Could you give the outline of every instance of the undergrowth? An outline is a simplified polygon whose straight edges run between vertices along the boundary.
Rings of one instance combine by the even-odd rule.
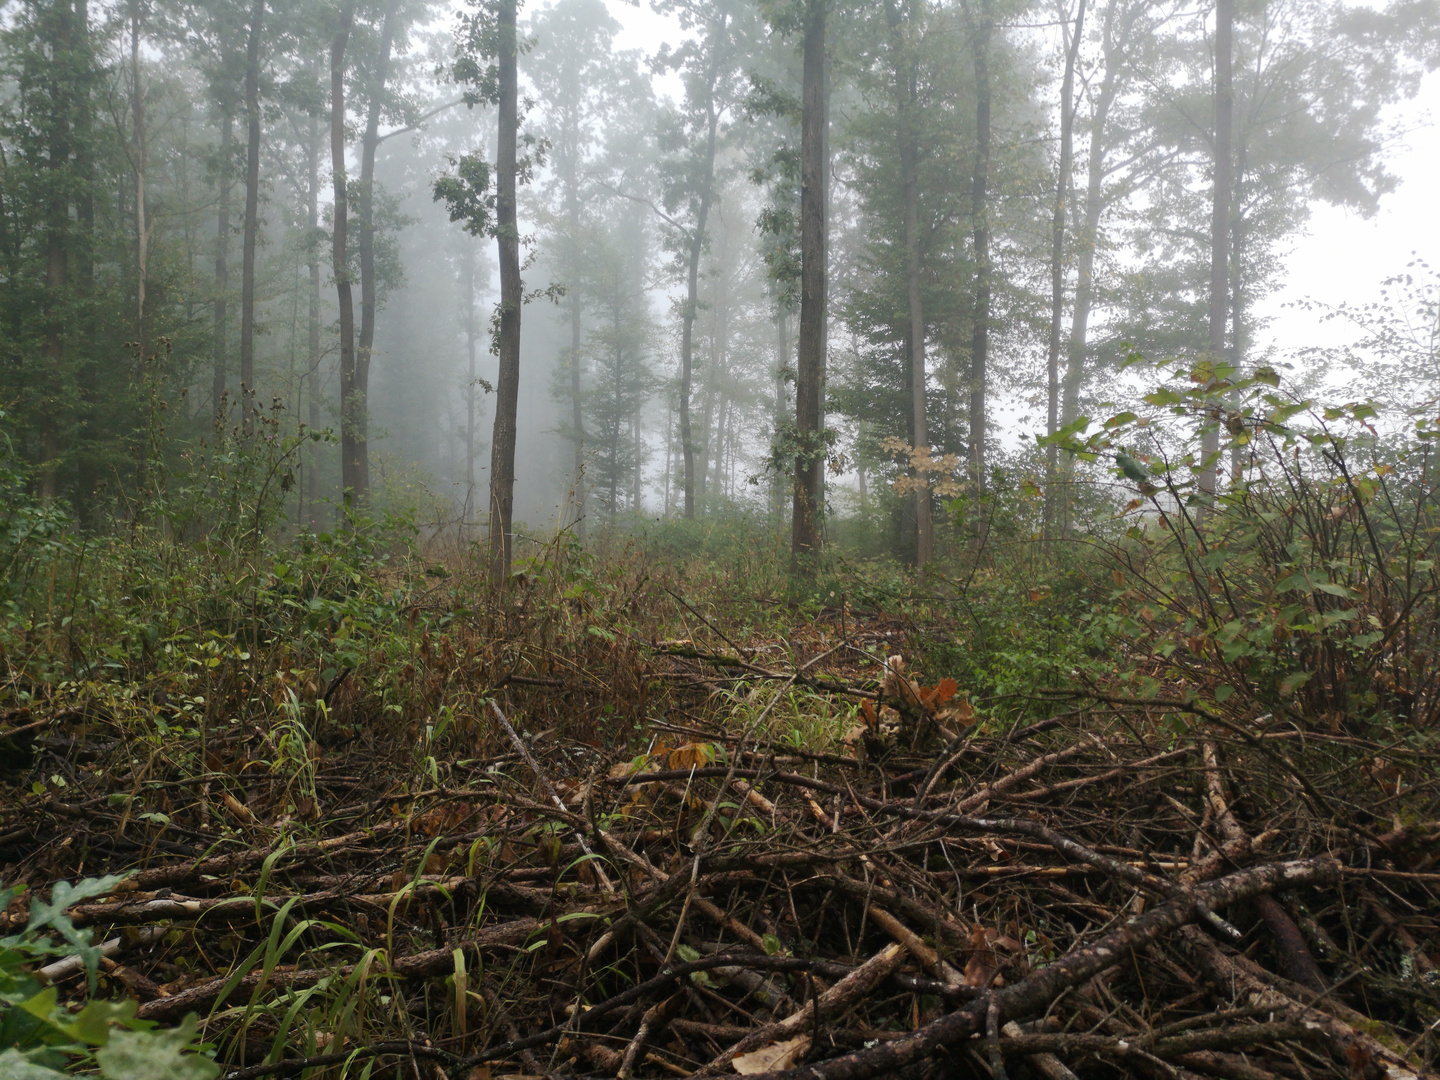
[[[468,536],[424,536],[408,517],[356,518],[329,532],[287,533],[281,512],[297,444],[265,429],[249,439],[223,430],[189,476],[103,534],[78,528],[58,505],[37,502],[12,457],[0,453],[0,556],[4,561],[0,766],[19,806],[85,815],[70,794],[108,784],[102,806],[119,817],[116,839],[56,846],[4,869],[10,885],[183,850],[203,832],[212,854],[305,843],[391,804],[399,815],[420,795],[488,782],[471,767],[511,752],[489,709],[501,700],[568,784],[606,760],[661,754],[710,763],[723,751],[700,735],[716,724],[758,734],[778,751],[838,755],[861,716],[854,692],[875,692],[889,656],[902,655],[923,684],[949,679],[994,735],[1053,715],[1067,695],[1142,707],[1158,731],[1185,732],[1203,720],[1240,728],[1279,716],[1296,729],[1343,739],[1326,744],[1326,769],[1355,774],[1356,801],[1412,783],[1408,754],[1434,751],[1440,707],[1434,467],[1428,423],[1381,440],[1365,405],[1328,410],[1280,395],[1269,376],[1199,380],[1184,371],[1151,394],[1152,416],[1122,414],[1088,432],[1078,426],[1058,438],[1075,455],[1116,456],[1119,499],[1074,534],[1046,543],[1027,528],[1020,501],[988,541],[918,575],[894,561],[836,550],[804,576],[792,576],[774,520],[722,513],[702,522],[662,522],[583,547],[568,532],[528,548],[502,593],[488,586],[485,555]],[[236,932],[220,962],[237,973],[292,963],[337,971],[280,1002],[237,984],[211,1012],[206,1029],[232,1064],[282,1045],[309,1056],[350,1039],[407,1039],[424,1030],[407,1003],[378,989],[384,959],[367,934],[266,903],[264,870],[247,887],[263,937]],[[31,978],[53,929],[82,954],[91,946],[40,921],[0,944],[4,1052],[104,1072],[107,1047],[142,1032],[122,1009],[72,1012]],[[425,1005],[464,1034],[472,1009],[494,1007],[463,963],[426,989]],[[1193,423],[1198,415],[1230,433],[1213,460],[1234,462],[1233,478],[1214,496],[1194,484],[1205,461]],[[396,913],[439,872],[427,853],[417,865],[397,868],[384,937],[417,932]],[[191,1025],[165,1043],[197,1078],[210,1074]],[[558,853],[570,833],[542,822],[525,842]],[[499,858],[501,842],[480,831],[467,859]],[[505,973],[489,972],[488,992],[504,994]]]

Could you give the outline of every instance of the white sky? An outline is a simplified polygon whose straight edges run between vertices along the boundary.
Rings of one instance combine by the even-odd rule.
[[[1435,179],[1440,173],[1440,75],[1428,75],[1418,98],[1392,107],[1387,118],[1408,132],[1389,158],[1389,169],[1402,180],[1397,190],[1382,199],[1380,210],[1370,219],[1322,204],[1314,207],[1306,235],[1297,238],[1286,262],[1287,280],[1258,310],[1274,319],[1264,339],[1284,349],[1338,344],[1339,323],[1320,324],[1316,315],[1294,309],[1293,302],[1308,298],[1332,305],[1347,301],[1353,304],[1377,299],[1382,279],[1402,272],[1414,255],[1440,265],[1440,201],[1436,197]]]

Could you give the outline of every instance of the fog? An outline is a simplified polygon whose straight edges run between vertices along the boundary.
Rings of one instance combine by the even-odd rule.
[[[970,498],[994,485],[1050,491],[1062,466],[1038,440],[1121,410],[1146,388],[1135,361],[1218,361],[1237,374],[1278,367],[1296,388],[1323,387],[1398,410],[1430,407],[1438,387],[1397,380],[1373,320],[1391,317],[1425,337],[1436,279],[1410,260],[1432,253],[1436,10],[1424,0],[1377,5],[1271,0],[1236,11],[1144,0],[1028,4],[1011,1],[666,0],[648,8],[601,0],[559,0],[518,11],[518,380],[502,371],[503,128],[503,4],[374,3],[26,0],[5,9],[3,150],[5,422],[38,492],[95,523],[132,513],[136,491],[266,443],[256,475],[284,475],[283,517],[295,529],[330,529],[346,505],[480,538],[491,525],[497,402],[515,392],[513,531],[520,538],[619,536],[655,519],[746,514],[785,530],[797,453],[824,475],[824,530],[840,537],[848,519],[870,521],[870,547],[923,560],[930,499]],[[803,45],[823,9],[823,65],[812,114],[803,103]],[[824,192],[802,196],[802,129],[813,122]],[[1223,87],[1214,49],[1218,18],[1231,27],[1231,82]],[[796,389],[809,377],[819,389],[819,424],[797,412]],[[1217,232],[1217,146],[1227,142],[1224,232]],[[825,227],[807,251],[801,218],[813,203]],[[1378,304],[1357,324],[1342,306]],[[337,214],[336,163],[349,183]]]

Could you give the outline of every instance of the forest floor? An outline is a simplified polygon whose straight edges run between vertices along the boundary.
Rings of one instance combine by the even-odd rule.
[[[806,613],[772,605],[763,620],[708,614],[673,596],[672,619],[645,632],[566,623],[563,597],[545,621],[461,614],[416,632],[405,655],[322,672],[271,652],[202,695],[178,677],[99,688],[91,681],[11,689],[11,707],[0,730],[0,880],[44,897],[59,880],[128,875],[68,912],[104,946],[95,994],[133,998],[140,1018],[168,1026],[195,1012],[226,1076],[401,1077],[802,1075],[813,1080],[891,1076],[1220,1078],[1226,1080],[1406,1079],[1440,1070],[1440,753],[1412,739],[1388,742],[1214,704],[1162,681],[1149,697],[1084,675],[1071,685],[987,700],[925,660],[924,642],[951,627],[840,607]],[[42,974],[70,1001],[88,996],[84,964],[61,949]],[[18,895],[0,917],[0,935],[23,929],[29,900]]]

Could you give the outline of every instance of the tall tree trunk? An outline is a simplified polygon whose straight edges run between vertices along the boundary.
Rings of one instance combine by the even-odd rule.
[[[321,329],[320,316],[321,282],[319,236],[319,163],[321,152],[321,132],[318,112],[312,111],[309,116],[309,128],[307,144],[307,185],[308,275],[307,378],[306,383],[309,426],[312,432],[320,431],[321,371]],[[310,509],[310,527],[316,527],[315,508],[319,501],[320,481],[319,472],[320,448],[318,443],[312,442],[308,451],[306,494]]]
[[[708,216],[712,200],[719,113],[715,101],[715,92],[723,59],[729,12],[722,9],[713,45],[707,88],[707,120],[706,151],[700,199],[690,237],[687,270],[687,298],[682,316],[681,371],[679,421],[683,460],[684,517],[694,519],[696,498],[696,465],[691,413],[691,398],[693,378],[693,332],[698,310],[698,276]]]
[[[821,543],[819,508],[824,460],[823,433],[821,428],[822,398],[826,362],[825,317],[827,284],[826,203],[825,77],[827,0],[806,0],[803,24],[801,167],[801,289],[796,391],[796,431],[798,446],[794,475],[791,544],[793,568],[805,570],[806,557],[818,553]]]
[[[572,477],[572,495],[575,511],[575,532],[580,543],[584,545],[586,538],[586,494],[584,478],[584,458],[585,438],[581,372],[582,313],[579,291],[572,287],[570,291],[569,317],[570,327],[569,365],[573,456]],[[578,213],[572,217],[573,228],[578,230]]]
[[[570,334],[568,358],[573,457],[572,474],[572,498],[574,502],[575,533],[582,545],[586,538],[586,493],[584,479],[585,436],[582,391],[581,350],[583,325],[581,291],[573,282],[568,291]],[[582,227],[579,171],[577,165],[581,134],[574,110],[567,112],[567,121],[564,156],[558,155],[562,178],[568,230],[568,261],[571,275],[578,274],[581,254],[580,231]]]
[[[1060,399],[1060,357],[1062,340],[1064,295],[1064,244],[1068,198],[1072,189],[1073,129],[1076,104],[1074,100],[1074,76],[1079,49],[1083,34],[1086,0],[1079,0],[1072,34],[1067,51],[1060,95],[1060,140],[1052,218],[1051,257],[1051,314],[1047,361],[1047,434],[1053,437],[1059,429]],[[1044,536],[1048,539],[1054,536],[1060,494],[1058,487],[1058,447],[1051,443],[1046,450]]]
[[[1215,121],[1211,237],[1211,268],[1209,314],[1209,359],[1217,365],[1226,360],[1226,334],[1229,305],[1228,253],[1230,243],[1231,159],[1233,98],[1232,58],[1233,0],[1216,0],[1214,99]],[[1207,417],[1201,445],[1203,459],[1196,483],[1203,496],[1215,496],[1217,471],[1215,457],[1219,448],[1218,417]],[[1196,519],[1203,522],[1206,508],[1202,505]]]
[[[666,451],[666,459],[663,484],[664,490],[663,511],[662,516],[668,519],[672,505],[671,477],[672,469],[674,429],[673,407],[667,400]]]
[[[1079,399],[1085,376],[1084,367],[1088,346],[1088,325],[1094,298],[1094,269],[1097,252],[1099,223],[1106,203],[1104,190],[1105,170],[1105,145],[1109,113],[1116,98],[1124,55],[1114,36],[1114,22],[1117,3],[1107,5],[1104,22],[1104,71],[1090,122],[1087,182],[1083,223],[1076,236],[1077,262],[1075,296],[1062,392],[1060,427],[1073,422],[1079,414]],[[1068,536],[1072,525],[1072,481],[1074,473],[1074,459],[1067,454],[1062,469],[1060,508],[1060,531]]]
[[[222,105],[220,145],[220,189],[218,199],[218,212],[213,311],[212,415],[218,418],[223,407],[227,386],[228,317],[229,262],[231,223],[231,193],[230,170],[233,147],[233,107],[227,102]]]
[[[776,322],[776,346],[777,350],[774,376],[773,420],[772,424],[773,438],[777,440],[785,425],[787,404],[785,390],[787,372],[790,368],[790,348],[788,330],[788,315],[783,306],[783,302],[777,301]],[[783,525],[784,501],[783,477],[777,467],[772,472],[770,488],[770,514]]]
[[[921,274],[918,156],[914,126],[918,95],[918,78],[911,43],[907,42],[903,18],[895,0],[887,0],[886,7],[893,61],[897,117],[897,145],[900,168],[906,256],[906,280],[909,314],[909,379],[911,386],[911,433],[914,447],[929,456],[926,387],[925,330]],[[916,565],[921,572],[932,559],[932,501],[929,472],[914,471],[918,485],[914,493],[916,528]],[[911,34],[919,34],[914,0],[909,15]]]
[[[467,238],[461,242],[466,243],[463,267],[462,286],[464,290],[463,315],[467,354],[466,409],[466,491],[463,520],[467,529],[476,510],[476,485],[475,466],[477,363],[476,345],[479,334],[478,316],[475,295],[476,284],[475,253]]]
[[[1247,155],[1247,145],[1243,133],[1234,149],[1234,162],[1232,182],[1231,245],[1229,261],[1230,315],[1231,334],[1229,360],[1238,373],[1244,364],[1247,345],[1245,295],[1242,287],[1244,224],[1243,210]],[[1230,478],[1236,485],[1242,480],[1245,449],[1235,444],[1230,453]],[[1229,404],[1236,404],[1233,395]]]
[[[138,359],[143,365],[148,349],[146,314],[146,294],[148,267],[149,228],[146,215],[146,191],[147,141],[145,97],[141,79],[140,47],[141,27],[141,0],[131,0],[130,22],[131,40],[130,72],[132,85],[133,159],[135,174],[136,281],[136,326]]]
[[[722,467],[724,418],[727,401],[726,386],[729,299],[726,275],[726,236],[722,221],[715,261],[719,269],[712,302],[712,327],[705,402],[698,452],[697,473],[698,495],[703,498],[712,485],[718,492]]]
[[[509,579],[512,556],[512,534],[522,299],[516,195],[516,165],[518,125],[516,16],[517,0],[499,0],[497,10],[498,40],[498,126],[496,222],[500,275],[499,365],[491,465],[490,570],[492,582],[498,589]]]
[[[349,272],[347,246],[348,208],[347,179],[345,164],[345,119],[344,86],[345,55],[354,15],[354,4],[347,4],[341,14],[341,25],[331,45],[331,121],[330,132],[333,193],[332,266],[336,284],[339,315],[340,419],[341,433],[341,485],[346,508],[353,508],[360,481],[358,469],[357,428],[355,413],[355,330],[352,285]]]
[[[74,265],[74,283],[78,299],[85,301],[93,297],[94,275],[95,200],[94,193],[95,171],[93,130],[94,124],[92,90],[95,68],[89,21],[88,0],[75,0],[75,42],[84,67],[87,82],[73,89],[76,95],[74,165],[76,179],[75,210],[77,229],[71,246]],[[86,343],[93,328],[90,321],[93,314],[87,307],[81,314],[81,340]]]
[[[261,123],[259,100],[260,49],[266,0],[255,0],[251,12],[244,83],[245,106],[247,121],[246,191],[242,245],[242,277],[240,349],[240,380],[242,385],[244,425],[249,429],[251,408],[256,391],[254,363],[256,251],[259,228],[258,210],[260,173]]]
[[[376,63],[370,82],[366,126],[362,141],[358,231],[361,295],[361,308],[354,391],[357,432],[357,500],[364,501],[369,493],[368,424],[368,386],[377,310],[377,287],[374,248],[374,169],[379,137],[378,130],[392,47],[396,0],[390,0],[384,11]]]
[[[48,368],[48,393],[40,411],[38,494],[43,501],[50,502],[58,495],[58,469],[60,462],[60,435],[58,417],[62,404],[61,396],[68,392],[62,375],[65,361],[66,293],[69,283],[70,207],[68,176],[72,165],[72,109],[68,106],[74,88],[58,78],[51,87],[55,100],[48,141],[46,166],[50,178],[46,230],[46,285],[44,303],[44,353]],[[74,48],[73,9],[69,0],[60,0],[55,6],[52,46],[56,54],[69,57]]]
[[[983,494],[986,486],[987,390],[992,278],[990,245],[991,237],[987,197],[991,148],[991,86],[989,70],[989,53],[992,28],[990,0],[978,0],[978,16],[971,28],[974,73],[976,88],[976,143],[971,205],[975,270],[971,367],[969,375],[970,479],[975,495]],[[976,542],[984,542],[983,523],[976,534]]]

